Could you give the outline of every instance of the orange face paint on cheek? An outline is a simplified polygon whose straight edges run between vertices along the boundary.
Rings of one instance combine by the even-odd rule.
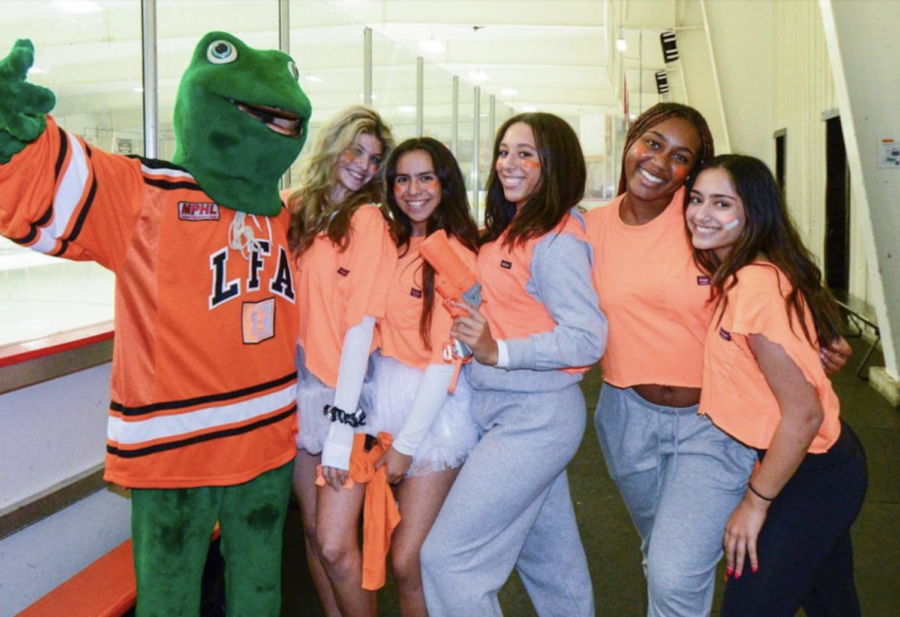
[[[522,161],[522,167],[529,169],[540,169],[541,165],[540,161],[536,160],[529,160],[527,159]]]
[[[404,191],[405,190],[403,186],[399,184],[395,183],[394,186],[394,194],[397,196],[401,195]]]
[[[348,151],[346,151],[342,153],[340,157],[341,161],[345,163],[349,163],[353,162],[355,158],[354,154]]]
[[[682,167],[678,167],[673,173],[673,179],[679,184],[684,184],[684,183],[690,175],[691,172],[692,171]]]

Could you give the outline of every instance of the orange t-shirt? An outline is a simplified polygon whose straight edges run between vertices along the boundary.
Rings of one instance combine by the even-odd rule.
[[[380,318],[384,315],[387,291],[396,263],[396,249],[390,235],[386,221],[377,206],[371,204],[357,208],[351,219],[349,247],[342,252],[329,239],[326,234],[320,234],[311,245],[296,261],[295,277],[299,307],[299,340],[304,351],[307,368],[327,386],[336,387],[344,338],[347,331],[362,322],[365,316]]]
[[[480,248],[477,261],[477,278],[482,284],[483,303],[482,312],[487,320],[492,334],[497,339],[516,339],[551,331],[558,326],[542,302],[529,291],[528,285],[531,278],[531,263],[537,244],[550,236],[558,234],[570,234],[582,241],[586,241],[585,234],[580,220],[568,214],[556,228],[544,235],[510,247],[504,244],[506,231],[495,241],[487,243]],[[583,373],[589,370],[590,366],[561,369],[572,374]]]
[[[410,244],[406,254],[399,257],[390,286],[384,318],[378,321],[378,332],[382,354],[396,359],[406,365],[424,370],[430,364],[444,363],[443,347],[450,342],[449,334],[453,319],[436,290],[431,319],[430,336],[431,350],[426,349],[419,332],[419,322],[423,307],[422,267],[424,263],[418,250],[424,240],[424,236],[410,238]],[[476,254],[465,247],[456,239],[450,236],[449,241],[452,248],[471,270],[475,272]]]
[[[718,427],[745,444],[767,450],[781,418],[780,406],[749,348],[748,335],[760,334],[781,347],[801,370],[807,381],[814,386],[821,402],[825,416],[818,433],[809,447],[810,453],[825,453],[840,436],[839,401],[822,367],[818,347],[808,342],[794,312],[788,318],[784,298],[790,293],[790,282],[775,265],[759,262],[743,268],[737,274],[738,284],[727,292],[728,301],[720,322],[717,314],[707,331],[700,413],[708,415]],[[815,328],[810,314],[806,310],[806,323],[809,331],[815,338]]]
[[[609,321],[609,334],[606,353],[600,361],[604,380],[617,387],[629,387],[641,384],[659,384],[686,387],[701,387],[703,343],[714,307],[707,302],[710,296],[709,279],[693,262],[690,243],[686,234],[682,206],[684,194],[683,189],[676,193],[671,202],[657,218],[643,225],[629,226],[621,220],[619,210],[624,196],[586,214],[587,237],[594,250],[593,282],[600,301],[600,307]]]

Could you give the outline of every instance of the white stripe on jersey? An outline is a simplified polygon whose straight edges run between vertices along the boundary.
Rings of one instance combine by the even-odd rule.
[[[148,176],[158,176],[175,177],[193,179],[193,176],[189,173],[185,171],[171,168],[152,168],[142,164],[141,168],[144,174]]]
[[[117,417],[110,417],[108,424],[108,439],[121,445],[136,445],[154,440],[184,436],[197,431],[208,431],[215,428],[248,421],[288,406],[295,401],[296,384],[292,384],[282,389],[257,398],[228,405],[198,409],[190,412],[144,419],[127,420]]]
[[[38,230],[37,241],[28,248],[44,253],[52,253],[56,248],[58,238],[64,233],[70,222],[72,215],[84,196],[86,182],[89,175],[85,151],[80,141],[68,132],[64,131],[72,155],[69,163],[63,172],[63,176],[53,201],[53,215],[51,224]]]

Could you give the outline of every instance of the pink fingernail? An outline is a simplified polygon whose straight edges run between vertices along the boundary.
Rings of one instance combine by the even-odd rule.
[[[756,573],[758,570],[758,566],[754,565],[752,565],[751,568],[752,573]]]
[[[733,572],[733,568],[730,566],[729,565],[726,569],[726,578],[732,574]]]

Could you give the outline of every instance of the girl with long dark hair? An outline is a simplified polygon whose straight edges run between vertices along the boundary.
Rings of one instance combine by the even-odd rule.
[[[802,607],[809,616],[861,614],[854,581],[850,527],[861,509],[867,486],[866,456],[857,437],[839,417],[839,402],[820,362],[820,351],[840,338],[840,319],[836,304],[822,283],[822,275],[791,221],[774,178],[763,162],[749,156],[727,155],[705,161],[690,186],[685,215],[697,262],[709,275],[715,314],[706,337],[700,414],[707,415],[723,431],[756,450],[760,464],[749,481],[741,499],[729,517],[724,535],[728,579],[721,616],[794,615]]]
[[[451,152],[441,142],[429,137],[405,140],[392,152],[385,166],[387,206],[392,216],[392,231],[399,258],[389,287],[384,315],[375,326],[380,348],[372,355],[370,373],[363,388],[362,407],[369,412],[370,431],[385,431],[393,435],[393,443],[376,465],[386,469],[387,481],[393,484],[402,519],[391,537],[390,556],[402,617],[427,617],[418,553],[459,470],[477,441],[478,432],[469,410],[472,394],[467,378],[468,367],[463,367],[452,394],[448,394],[455,367],[446,361],[445,353],[453,317],[435,290],[435,270],[420,256],[419,247],[432,232],[445,231],[450,249],[474,271],[477,251],[477,229],[470,213],[462,174]]]
[[[451,334],[475,352],[469,376],[473,389],[472,415],[484,434],[460,472],[423,547],[421,556],[426,599],[430,616],[501,615],[497,593],[516,567],[539,614],[579,617],[594,615],[592,586],[574,515],[565,469],[582,440],[585,423],[585,403],[579,384],[583,374],[604,352],[607,325],[590,282],[591,257],[577,205],[584,193],[586,170],[577,136],[565,121],[548,113],[530,113],[510,117],[499,130],[494,145],[494,166],[487,183],[486,234],[478,255],[477,276],[483,287],[483,308],[460,304],[468,312],[455,320]]]

